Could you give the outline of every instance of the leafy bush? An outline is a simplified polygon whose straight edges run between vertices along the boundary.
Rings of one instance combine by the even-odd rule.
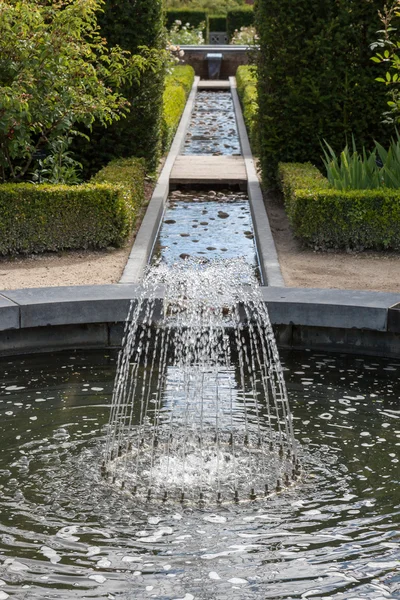
[[[379,66],[372,62],[369,44],[374,40],[380,25],[378,11],[383,8],[384,0],[370,0],[366,2],[351,2],[343,0],[257,0],[256,22],[260,38],[258,72],[260,151],[264,183],[270,183],[275,179],[277,162],[303,162],[308,160],[322,167],[320,139],[327,139],[336,151],[341,150],[353,132],[360,146],[371,147],[375,138],[386,144],[392,132],[381,123],[381,116],[386,106],[385,88],[374,80],[379,74]]]
[[[252,6],[244,6],[228,10],[227,15],[227,31],[229,39],[232,38],[236,30],[240,31],[241,27],[248,27],[254,25],[254,11]]]
[[[209,21],[208,12],[205,10],[199,10],[187,8],[180,8],[178,9],[170,9],[166,11],[166,26],[169,31],[172,28],[175,22],[179,21],[183,24],[189,23],[191,27],[199,28],[202,23],[203,29],[203,36],[205,40],[208,40],[209,28]]]
[[[327,179],[323,177],[317,168],[309,163],[304,164],[292,163],[280,163],[278,167],[278,178],[284,197],[287,214],[296,235],[311,247],[319,249],[337,248],[356,249],[391,249],[400,250],[400,191],[391,189],[365,190],[337,190],[330,187]]]
[[[194,69],[190,66],[175,66],[171,74],[166,77],[166,84],[164,94],[163,127],[163,152],[167,151],[171,144],[174,135],[177,129],[183,112],[185,107],[186,101],[192,87],[194,79]]]
[[[375,142],[375,149],[368,154],[364,147],[362,153],[357,152],[355,141],[353,136],[353,149],[351,153],[348,144],[338,157],[326,141],[324,152],[325,158],[324,163],[330,185],[336,189],[374,189],[386,187],[400,189],[400,137],[397,133],[397,140],[392,140],[388,152],[379,143]]]
[[[130,103],[129,112],[126,117],[106,128],[95,126],[92,131],[85,130],[92,140],[88,143],[81,141],[74,145],[79,161],[83,164],[86,177],[92,175],[114,158],[135,156],[145,158],[149,171],[156,171],[161,152],[162,116],[165,68],[164,63],[164,50],[165,45],[163,20],[162,0],[109,0],[105,0],[104,11],[100,13],[98,18],[102,34],[111,45],[118,45],[124,50],[153,59],[149,65],[132,84],[126,84],[119,89],[123,95]]]
[[[137,158],[124,161],[116,161],[108,166],[94,178],[93,182],[77,186],[55,185],[37,185],[26,183],[0,185],[0,254],[32,253],[67,249],[90,248],[102,248],[110,245],[121,246],[132,228],[137,211],[143,201],[144,189],[144,163]]]
[[[258,149],[257,115],[258,111],[257,86],[257,72],[255,66],[245,66],[243,65],[238,67],[236,74],[237,88],[243,111],[243,115],[253,152],[257,153]]]
[[[225,15],[210,15],[209,18],[209,30],[212,32],[226,32],[227,30],[227,19]]]
[[[230,41],[230,44],[235,45],[240,45],[251,46],[255,47],[258,42],[258,37],[255,26],[250,26],[246,27],[242,26],[240,29],[235,31]]]
[[[204,27],[204,21],[197,26],[192,26],[188,23],[185,24],[178,20],[176,20],[167,34],[168,41],[167,42],[169,50],[172,45],[202,45],[206,42],[203,35]]]
[[[36,168],[38,158],[46,153],[49,158],[58,152],[53,150],[63,144],[65,153],[79,123],[89,127],[96,120],[104,124],[108,124],[118,119],[126,112],[127,103],[117,86],[148,67],[148,59],[138,56],[130,56],[116,48],[109,49],[97,30],[97,12],[102,4],[101,0],[74,0],[62,3],[22,0],[18,2],[0,2],[0,181],[11,181],[18,182],[28,179]],[[59,168],[56,178],[62,178],[63,171]],[[117,87],[113,91],[110,87],[113,83]]]

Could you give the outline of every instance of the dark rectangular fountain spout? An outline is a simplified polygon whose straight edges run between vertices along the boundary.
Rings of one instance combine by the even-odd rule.
[[[206,57],[208,65],[208,75],[209,79],[219,79],[220,77],[221,65],[223,57],[222,53],[207,53]]]

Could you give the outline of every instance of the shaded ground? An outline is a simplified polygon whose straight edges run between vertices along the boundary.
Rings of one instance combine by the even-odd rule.
[[[137,221],[135,229],[123,248],[112,248],[96,251],[86,251],[82,250],[32,255],[25,257],[21,255],[11,258],[0,258],[0,289],[4,290],[25,288],[101,284],[115,283],[119,281],[129,256],[132,245],[154,188],[154,183],[146,182],[145,189],[145,201],[140,217]]]
[[[348,253],[344,251],[323,252],[305,248],[294,237],[279,195],[269,193],[264,196],[271,227],[277,250],[280,264],[286,285],[292,287],[336,288],[400,292],[400,253],[376,252]]]

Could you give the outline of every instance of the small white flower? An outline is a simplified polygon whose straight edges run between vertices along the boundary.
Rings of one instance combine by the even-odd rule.
[[[183,52],[185,51],[181,50],[179,52],[179,57],[183,57],[185,53]]]
[[[181,25],[182,23],[183,22],[179,20],[175,20],[175,22],[177,25]]]

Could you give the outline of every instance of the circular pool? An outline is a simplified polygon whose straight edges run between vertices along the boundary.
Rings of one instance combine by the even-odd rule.
[[[218,600],[324,598],[356,600],[400,598],[400,490],[399,486],[400,406],[400,361],[318,353],[281,351],[304,475],[294,488],[272,497],[239,504],[199,506],[174,503],[142,502],[104,481],[99,474],[116,366],[117,354],[95,351],[1,359],[3,376],[0,391],[0,598],[41,599],[85,598]]]

